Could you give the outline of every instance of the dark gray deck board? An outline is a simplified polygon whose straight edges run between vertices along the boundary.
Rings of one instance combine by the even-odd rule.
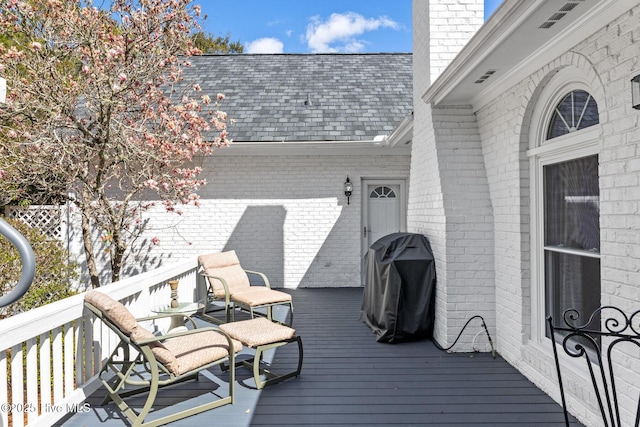
[[[252,388],[251,373],[240,367],[237,372],[236,404],[223,407],[176,422],[175,426],[366,426],[419,426],[428,425],[451,426],[493,426],[497,425],[542,426],[564,426],[562,408],[501,358],[482,353],[447,353],[439,350],[428,340],[396,344],[378,343],[370,330],[358,320],[362,290],[353,288],[341,289],[301,289],[293,291],[295,311],[294,325],[304,342],[304,361],[302,376],[258,391]],[[99,390],[89,400],[92,411],[75,414],[58,425],[67,427],[84,426],[126,426],[112,405],[98,407],[103,391]],[[198,402],[211,397],[212,382],[202,380],[198,382],[189,382],[163,391],[158,404],[190,405],[182,401],[190,397]],[[271,362],[274,367],[294,362],[294,353],[287,346],[277,350]],[[222,391],[225,391],[224,375],[216,367],[209,372]],[[165,410],[160,408],[154,417]]]

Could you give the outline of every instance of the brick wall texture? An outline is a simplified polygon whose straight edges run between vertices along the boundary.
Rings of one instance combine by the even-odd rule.
[[[408,222],[409,231],[428,235],[434,251],[438,281],[436,296],[436,318],[435,335],[442,345],[453,341],[465,322],[467,313],[481,314],[488,320],[494,318],[493,265],[493,228],[486,173],[484,169],[480,136],[472,109],[467,106],[434,109],[422,101],[422,95],[483,23],[483,1],[423,1],[413,1],[414,52],[414,137],[411,162],[412,178],[409,191]]]
[[[235,250],[245,268],[266,273],[274,287],[294,288],[299,287],[347,287],[360,286],[361,246],[361,178],[382,178],[407,179],[409,175],[409,156],[346,155],[342,156],[214,156],[206,160],[203,168],[206,172],[207,185],[200,190],[201,206],[183,208],[183,215],[169,214],[159,207],[144,214],[144,218],[150,218],[149,226],[137,245],[142,248],[140,258],[127,273],[135,275],[137,266],[144,266],[145,270],[155,268],[158,264],[223,250]],[[355,186],[349,205],[344,194],[343,184],[348,174]],[[149,245],[154,236],[160,239],[159,245]]]
[[[555,398],[559,398],[550,345],[536,337],[532,323],[532,303],[539,285],[532,283],[530,161],[526,151],[536,144],[528,138],[536,116],[532,113],[544,88],[559,70],[569,70],[587,86],[599,105],[601,142],[599,151],[602,303],[616,305],[628,311],[637,310],[640,293],[640,113],[631,108],[630,79],[640,73],[640,6],[636,6],[612,22],[602,22],[602,27],[570,50],[552,58],[541,69],[532,69],[528,77],[510,87],[475,111],[468,106],[435,107],[424,103],[421,98],[429,84],[425,67],[434,62],[433,43],[428,41],[429,31],[423,24],[433,10],[426,1],[416,0],[414,6],[414,95],[415,123],[411,165],[408,229],[430,235],[437,260],[438,286],[436,336],[441,344],[448,344],[466,318],[481,313],[486,319],[501,355],[540,387]],[[569,378],[565,387],[578,399],[571,402],[572,412],[588,425],[598,425],[597,418],[589,408],[596,408],[582,378]],[[632,375],[633,362],[627,378],[636,378],[638,370]],[[436,2],[441,9],[449,2]],[[637,385],[629,384],[629,389],[637,389]],[[438,72],[431,68],[431,78]]]

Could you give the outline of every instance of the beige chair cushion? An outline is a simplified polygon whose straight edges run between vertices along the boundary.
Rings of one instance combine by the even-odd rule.
[[[203,268],[216,268],[225,267],[233,265],[239,265],[240,263],[236,253],[234,250],[223,252],[219,252],[202,255],[198,256],[198,261]]]
[[[224,298],[225,294],[225,290],[221,281],[215,278],[219,277],[225,280],[231,294],[239,290],[242,290],[250,287],[250,282],[246,273],[240,265],[217,268],[209,268],[205,269],[205,274],[212,277],[208,277],[212,289],[216,298]]]
[[[274,343],[290,339],[295,336],[295,329],[279,324],[272,322],[265,318],[255,318],[253,319],[228,323],[220,325],[220,328],[231,337],[241,342],[249,347],[254,348],[261,345]]]
[[[200,333],[187,335],[169,339],[164,342],[165,347],[176,357],[179,365],[178,374],[181,375],[206,364],[211,363],[228,356],[229,352],[228,343],[226,339],[222,334],[212,331],[205,331]],[[238,341],[232,340],[233,351],[238,352],[242,349],[242,343]]]
[[[261,286],[251,286],[249,288],[232,292],[231,297],[233,301],[250,306],[258,306],[292,301],[292,298],[290,294]]]
[[[139,325],[131,313],[118,301],[105,294],[98,291],[93,290],[85,293],[85,300],[99,310],[120,329],[123,333],[131,338],[134,343],[155,337],[150,331]],[[150,343],[150,347],[156,359],[166,367],[171,372],[177,375],[179,367],[176,357],[159,342]]]
[[[198,261],[203,268],[206,275],[211,276],[220,277],[225,280],[231,293],[235,290],[250,287],[250,282],[248,277],[241,265],[234,250],[225,252],[213,253],[199,256]],[[225,294],[224,288],[221,281],[213,278],[209,277],[209,281],[212,290],[216,298],[224,298]]]
[[[85,301],[97,308],[126,335],[130,336],[132,331],[138,326],[138,324],[135,318],[126,308],[122,303],[99,291],[91,290],[86,293],[84,297]]]
[[[162,343],[158,341],[148,344],[157,360],[173,374],[178,376],[204,365],[223,358],[229,355],[228,343],[225,337],[219,333],[211,331],[187,335],[167,340]],[[152,333],[137,323],[136,319],[131,314],[120,302],[113,299],[109,296],[100,292],[91,290],[85,294],[85,301],[97,308],[136,344],[143,340],[155,338]],[[234,352],[239,352],[242,348],[241,342],[233,340]]]
[[[156,341],[148,344],[157,360],[163,365],[172,373],[175,375],[180,375],[180,366],[178,361],[174,354],[160,342]],[[156,338],[153,334],[142,326],[138,325],[133,331],[131,335],[131,339],[135,344],[142,340]]]

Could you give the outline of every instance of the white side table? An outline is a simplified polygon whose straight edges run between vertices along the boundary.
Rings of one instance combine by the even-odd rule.
[[[170,325],[167,331],[167,334],[186,330],[184,316],[189,316],[194,314],[199,310],[203,308],[203,304],[198,302],[182,302],[178,303],[178,307],[173,308],[169,304],[165,304],[152,308],[151,311],[158,314],[177,314],[170,317]]]

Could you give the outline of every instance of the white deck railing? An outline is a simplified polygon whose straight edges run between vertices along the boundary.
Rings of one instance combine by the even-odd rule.
[[[113,350],[117,344],[116,336],[91,316],[83,306],[83,293],[0,321],[0,379],[7,378],[7,384],[0,384],[0,427],[41,426],[49,426],[70,412],[89,409],[83,405],[85,398],[96,390],[100,384],[96,376],[102,366],[102,362]],[[150,308],[170,302],[170,289],[167,282],[174,279],[179,280],[178,296],[180,301],[195,301],[203,299],[198,287],[197,263],[195,259],[154,270],[101,287],[101,291],[124,303],[136,318],[152,314]]]

